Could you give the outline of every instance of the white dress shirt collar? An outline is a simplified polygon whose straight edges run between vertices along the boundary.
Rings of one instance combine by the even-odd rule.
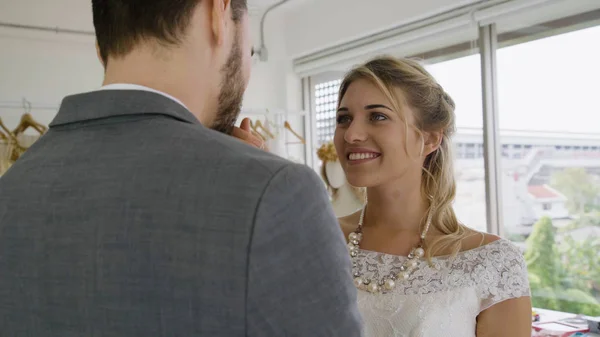
[[[178,99],[168,94],[161,91],[144,86],[135,84],[121,83],[114,83],[116,84],[111,84],[100,87],[98,90],[136,90],[147,91],[159,94],[164,96],[178,103],[184,107],[189,111],[189,109]]]

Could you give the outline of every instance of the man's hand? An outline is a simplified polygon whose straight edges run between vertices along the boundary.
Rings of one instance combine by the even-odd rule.
[[[248,144],[264,150],[266,150],[264,141],[261,137],[251,130],[250,125],[250,118],[244,118],[241,123],[239,127],[234,127],[231,135],[234,137],[239,139]]]

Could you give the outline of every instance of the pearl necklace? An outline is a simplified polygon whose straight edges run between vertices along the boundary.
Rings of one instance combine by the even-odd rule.
[[[397,272],[393,272],[389,275],[382,277],[378,280],[373,280],[366,278],[357,270],[357,263],[356,261],[360,248],[359,246],[363,236],[362,232],[366,205],[362,209],[356,231],[350,233],[348,238],[349,240],[348,247],[352,262],[353,269],[354,283],[357,288],[362,290],[366,290],[371,293],[385,293],[393,290],[396,286],[396,281],[403,281],[407,280],[412,272],[418,265],[417,259],[423,258],[425,254],[423,247],[423,242],[427,232],[431,224],[432,211],[429,212],[426,225],[421,235],[419,244],[411,250],[407,259]]]

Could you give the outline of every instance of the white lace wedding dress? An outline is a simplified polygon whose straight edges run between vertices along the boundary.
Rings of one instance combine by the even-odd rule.
[[[360,290],[358,295],[359,307],[363,316],[366,337],[475,337],[476,319],[479,313],[495,304],[508,299],[530,296],[526,265],[519,249],[509,241],[502,239],[472,250],[461,252],[455,258],[443,257],[432,258],[433,267],[422,259],[406,281],[398,281],[395,289],[389,293],[375,294]],[[371,279],[378,279],[380,275],[388,275],[399,270],[406,258],[376,252],[361,250],[356,260],[355,271],[359,270],[363,277]]]

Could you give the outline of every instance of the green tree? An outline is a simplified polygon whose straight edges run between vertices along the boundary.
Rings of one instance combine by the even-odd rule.
[[[551,185],[561,192],[568,198],[567,205],[570,213],[583,215],[587,210],[592,209],[598,206],[595,202],[599,192],[600,192],[600,188],[591,175],[588,174],[584,168],[568,168],[555,173],[551,180]]]
[[[600,253],[600,238],[596,237],[590,237],[583,241],[575,241],[571,236],[566,234],[563,241],[559,246],[559,252],[561,253],[566,276],[569,281],[569,286],[583,291],[600,298]]]
[[[581,242],[577,242],[567,235],[558,248],[555,238],[555,231],[550,218],[544,217],[534,224],[533,230],[526,242],[527,246],[525,256],[529,272],[529,280],[532,293],[532,301],[534,307],[593,316],[600,315],[600,302],[598,301],[600,280],[600,256],[598,252],[600,248],[600,240],[592,238]]]
[[[552,220],[548,217],[542,217],[534,226],[532,232],[526,242],[527,247],[525,255],[529,271],[540,278],[540,285],[543,286],[555,287],[559,285],[559,263],[558,256],[555,245],[555,235]]]
[[[532,299],[534,307],[539,307],[547,309],[558,309],[555,292],[559,287],[559,260],[555,245],[555,237],[554,230],[550,217],[542,217],[534,226],[531,234],[526,241],[527,249],[526,247],[525,258],[528,267],[530,284],[532,292]]]
[[[556,292],[553,287],[545,286],[543,284],[542,278],[530,271],[529,274],[529,279],[530,287],[532,295],[532,303],[533,307],[538,308],[548,309],[555,310],[559,310],[559,305]]]

